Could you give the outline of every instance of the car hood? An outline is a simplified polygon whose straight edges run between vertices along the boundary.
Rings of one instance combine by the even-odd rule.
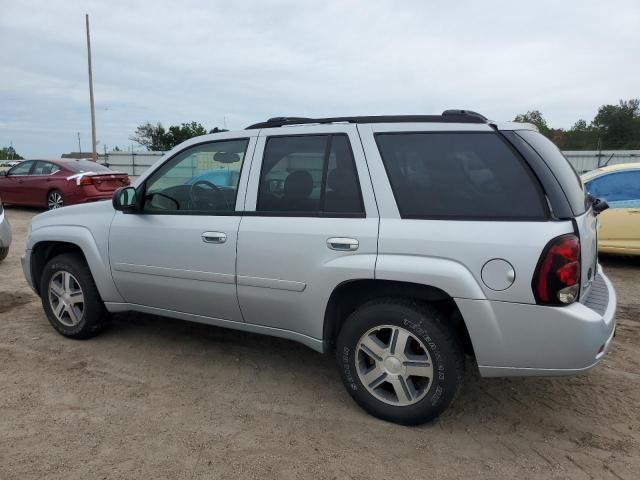
[[[36,216],[32,219],[31,226],[32,231],[48,226],[74,225],[79,226],[85,226],[95,223],[98,218],[102,222],[110,223],[115,211],[111,201],[97,201],[99,202],[68,206],[42,213]]]

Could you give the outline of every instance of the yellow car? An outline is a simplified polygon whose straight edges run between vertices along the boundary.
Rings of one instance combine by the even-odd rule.
[[[608,202],[609,208],[599,215],[600,228],[598,232],[598,246],[600,252],[640,255],[640,163],[628,163],[603,167],[587,173],[581,177],[588,193],[594,197],[604,199]]]

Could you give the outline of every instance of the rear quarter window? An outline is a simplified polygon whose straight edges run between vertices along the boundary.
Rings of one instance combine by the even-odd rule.
[[[575,215],[580,215],[584,213],[588,207],[589,203],[583,187],[581,179],[571,164],[554,143],[539,133],[531,130],[523,130],[515,132],[532,147],[545,162],[551,170],[561,186],[572,210]]]
[[[537,180],[522,160],[497,134],[490,132],[413,132],[409,133],[378,133],[375,138],[402,218],[480,220],[487,219],[506,220],[543,220],[548,217],[543,194]]]

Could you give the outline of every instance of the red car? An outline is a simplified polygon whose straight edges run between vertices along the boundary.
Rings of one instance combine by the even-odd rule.
[[[127,174],[113,171],[104,166],[89,160],[63,159],[59,160],[26,160],[13,167],[6,172],[0,172],[0,193],[5,204],[23,205],[43,207],[54,209],[67,205],[110,199],[114,191],[119,187],[129,185],[130,181]]]

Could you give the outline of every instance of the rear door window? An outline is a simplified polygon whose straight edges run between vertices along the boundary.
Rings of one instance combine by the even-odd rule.
[[[353,157],[347,136],[342,134],[329,135],[304,135],[272,137],[267,140],[263,159],[258,196],[257,212],[287,212],[292,214],[336,216],[347,215],[365,215]]]
[[[37,161],[34,170],[32,174],[35,175],[51,175],[57,173],[61,169],[55,164],[50,162],[42,161]]]
[[[495,133],[458,132],[428,133],[413,132],[409,133],[376,133],[376,141],[392,187],[400,213],[403,218],[529,220],[543,220],[547,215],[544,198],[536,179],[522,160]]]

